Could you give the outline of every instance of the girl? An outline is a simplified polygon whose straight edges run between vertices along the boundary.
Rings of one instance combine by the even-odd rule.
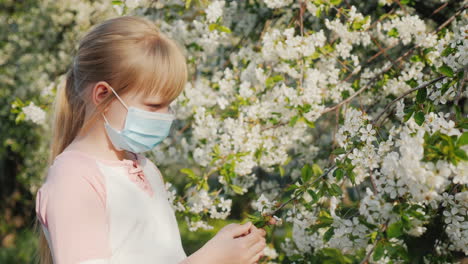
[[[54,128],[46,181],[38,190],[36,198],[36,228],[40,235],[40,263],[71,264],[99,264],[110,263],[133,264],[174,264],[179,263],[202,264],[234,264],[255,263],[262,256],[265,245],[265,230],[256,228],[251,222],[244,224],[229,224],[223,228],[199,250],[187,257],[182,247],[179,231],[174,212],[168,201],[163,179],[156,165],[140,153],[150,150],[167,137],[174,117],[170,104],[182,91],[187,80],[187,71],[185,59],[178,44],[163,34],[151,21],[139,17],[125,16],[107,20],[96,26],[81,40],[74,62],[68,72],[65,87],[59,90],[55,104]]]

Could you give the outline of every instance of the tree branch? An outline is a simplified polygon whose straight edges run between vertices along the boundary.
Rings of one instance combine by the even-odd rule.
[[[387,105],[381,113],[373,120],[372,121],[373,125],[379,127],[377,124],[377,123],[380,118],[390,107],[393,104],[399,100],[403,98],[409,94],[415,91],[426,87],[436,82],[445,78],[447,77],[445,76],[441,76],[437,78],[436,78],[421,85],[412,89],[407,91],[398,97],[388,104]]]

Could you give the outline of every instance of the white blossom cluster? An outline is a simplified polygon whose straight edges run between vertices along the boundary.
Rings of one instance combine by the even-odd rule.
[[[204,210],[208,210],[212,207],[213,203],[213,200],[205,189],[197,190],[195,186],[194,187],[187,191],[188,195],[187,204],[190,209],[190,211],[196,214],[203,212]]]
[[[377,25],[377,30],[380,31],[379,25],[381,26],[383,31],[387,33],[387,37],[381,39],[389,44],[396,44],[395,41],[401,40],[402,44],[406,45],[414,41],[418,45],[422,45],[428,47],[436,40],[432,35],[426,33],[426,25],[424,21],[415,15],[404,15],[401,13],[402,16],[396,18]],[[391,30],[396,30],[398,37],[388,36],[388,32],[393,31]]]
[[[410,193],[413,201],[425,204],[431,204],[435,206],[434,202],[439,198],[442,192],[454,178],[465,184],[468,183],[463,181],[467,172],[463,172],[456,168],[459,167],[464,168],[467,162],[460,162],[457,167],[450,163],[444,160],[438,160],[435,164],[431,162],[422,162],[424,149],[424,140],[423,136],[426,131],[431,134],[437,131],[451,135],[461,135],[460,131],[454,127],[453,121],[447,121],[441,113],[438,115],[431,113],[426,116],[426,121],[422,127],[416,124],[412,118],[403,126],[399,127],[398,132],[399,138],[394,141],[396,147],[400,151],[392,151],[384,155],[380,173],[376,173],[376,183],[378,192],[387,193],[392,200]]]
[[[278,256],[278,254],[275,248],[274,247],[266,246],[263,252],[264,254],[264,256],[268,257],[270,259],[276,259]],[[271,261],[270,263],[272,263]]]
[[[355,250],[367,247],[368,239],[365,235],[369,233],[369,229],[364,225],[360,223],[357,217],[354,217],[350,219],[343,219],[339,217],[335,217],[332,226],[335,228],[333,237],[330,239],[329,244],[330,247],[337,248],[341,250],[346,253],[349,253]]]
[[[255,203],[252,204],[253,208],[263,214],[270,214],[274,211],[275,207],[275,201],[271,201],[262,193]]]
[[[380,224],[384,223],[388,220],[395,217],[394,213],[392,213],[393,205],[387,202],[379,195],[373,193],[368,187],[366,190],[366,196],[362,199],[360,204],[359,211],[361,215],[365,216],[367,222],[374,224]]]
[[[424,68],[424,64],[420,62],[415,62],[417,63],[409,64],[405,65],[403,69],[401,69],[401,75],[395,78],[390,79],[383,87],[384,92],[386,95],[391,94],[401,94],[411,89],[411,86],[406,81],[414,80],[417,82],[422,84],[423,82],[422,77],[423,79],[422,69]]]
[[[443,212],[444,221],[446,225],[445,231],[449,237],[451,243],[448,248],[451,250],[459,250],[463,252],[468,255],[468,191],[464,191],[453,195],[446,193],[443,194],[442,201],[443,201],[442,205],[445,209]]]
[[[446,78],[436,83],[432,86],[428,88],[428,98],[434,102],[434,104],[445,104],[449,101],[450,101],[454,100],[457,95],[457,87],[455,84],[451,84],[449,79]],[[448,87],[444,93],[442,93],[442,88],[446,86],[448,86]]]
[[[462,13],[463,19],[453,26],[453,37],[450,42],[445,45],[441,44],[438,45],[438,51],[441,52],[447,48],[451,48],[455,51],[446,56],[441,57],[441,61],[455,71],[460,70],[468,65],[468,24],[467,12],[465,9]]]
[[[222,16],[223,12],[223,9],[225,5],[225,2],[223,1],[214,1],[210,3],[210,4],[205,10],[208,22],[211,23],[215,22],[218,18]]]
[[[265,61],[275,61],[279,59],[298,59],[305,56],[306,57],[312,55],[316,51],[316,47],[320,47],[324,45],[326,40],[323,30],[304,37],[295,34],[295,28],[288,28],[284,30],[274,29],[270,32],[266,32],[262,40],[263,47],[262,48],[262,54]]]
[[[377,168],[381,157],[378,154],[379,149],[375,147],[373,143],[377,140],[375,130],[370,123],[368,123],[371,117],[359,110],[350,107],[346,112],[343,126],[340,127],[336,135],[336,140],[339,146],[344,148],[345,150],[352,149],[351,153],[347,156],[352,160],[352,164],[357,167],[353,170],[356,172],[356,177],[355,182],[358,184],[362,182],[369,174],[367,168],[372,169]],[[366,144],[361,148],[352,148],[353,138],[357,138]],[[338,155],[336,159],[339,159],[345,155],[343,153],[342,155]]]
[[[25,120],[30,120],[35,123],[38,124],[42,125],[45,124],[46,115],[45,111],[41,108],[35,105],[34,102],[30,102],[30,104],[22,108],[22,110],[25,115]]]
[[[176,204],[176,196],[177,192],[174,187],[173,189],[172,187],[172,183],[168,182],[165,183],[165,188],[167,192],[168,196],[168,200],[172,208],[176,211],[183,211],[185,210],[185,206],[179,201],[178,200]]]
[[[294,0],[264,0],[264,1],[268,8],[272,8],[271,9],[284,7],[291,4]]]
[[[201,220],[195,221],[191,221],[187,216],[185,219],[186,223],[187,221],[189,231],[196,232],[198,229],[209,230],[213,229],[214,227],[210,225],[205,221]]]
[[[198,214],[204,212],[209,212],[210,217],[214,219],[226,219],[227,216],[229,216],[231,210],[232,200],[230,199],[226,199],[223,197],[215,197],[209,194],[205,189],[197,190],[195,186],[188,190],[187,195],[188,196],[187,203],[187,207],[191,213]]]

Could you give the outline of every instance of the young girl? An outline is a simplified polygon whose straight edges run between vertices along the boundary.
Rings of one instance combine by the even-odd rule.
[[[155,164],[140,153],[151,150],[167,137],[174,117],[170,104],[182,91],[187,80],[187,70],[184,56],[176,43],[159,31],[152,21],[137,17],[125,16],[107,20],[96,26],[82,39],[72,65],[68,72],[65,87],[58,90],[56,103],[51,153],[46,179],[36,195],[37,230],[40,234],[40,263],[71,264],[106,264],[110,263],[131,264],[174,264],[178,263],[205,264],[256,263],[263,254],[265,243],[265,230],[257,228],[250,222],[243,224],[230,224],[224,227],[198,251],[187,257],[182,247],[180,235],[174,212],[168,201],[163,178]]]

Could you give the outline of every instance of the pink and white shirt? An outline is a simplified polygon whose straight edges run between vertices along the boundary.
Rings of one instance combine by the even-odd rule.
[[[96,158],[84,152],[73,150],[66,150],[57,156],[49,168],[46,180],[37,193],[35,210],[47,239],[55,264],[134,264],[174,264],[179,263],[187,257],[182,246],[180,234],[173,208],[170,205],[162,176],[155,164],[141,154],[136,154],[137,160],[126,159],[117,161]]]

